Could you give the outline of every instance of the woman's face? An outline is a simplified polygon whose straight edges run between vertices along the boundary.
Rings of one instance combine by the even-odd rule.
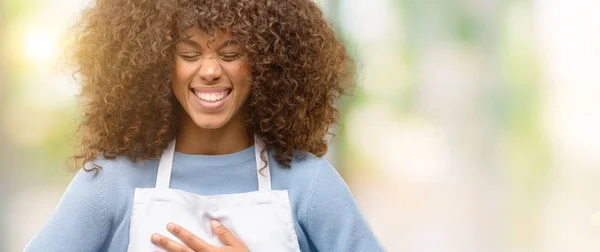
[[[243,123],[244,114],[238,112],[243,109],[250,92],[250,65],[241,51],[241,46],[233,39],[231,34],[227,33],[223,34],[217,33],[215,37],[209,35],[198,28],[194,27],[185,32],[190,37],[176,44],[175,59],[175,65],[173,73],[172,89],[177,99],[187,114],[198,127],[206,129],[219,129],[234,119],[237,123]]]

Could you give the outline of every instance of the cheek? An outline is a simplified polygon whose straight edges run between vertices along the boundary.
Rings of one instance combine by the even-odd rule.
[[[173,88],[177,88],[174,86],[179,86],[184,85],[193,77],[194,73],[194,66],[191,64],[187,64],[179,62],[175,64],[175,66],[173,70],[173,77],[172,75],[173,83]]]
[[[175,97],[184,108],[186,103],[188,92],[188,86],[190,75],[188,68],[183,64],[176,64],[173,70],[172,74],[171,89]]]
[[[250,87],[250,73],[249,75],[250,68],[245,64],[239,64],[233,68],[231,68],[230,75],[234,86],[241,91],[244,91],[241,93],[246,93],[247,91]]]

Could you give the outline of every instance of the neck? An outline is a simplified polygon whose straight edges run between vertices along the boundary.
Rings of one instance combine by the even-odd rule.
[[[241,151],[249,147],[254,144],[253,136],[247,133],[244,125],[243,120],[239,120],[231,121],[222,127],[217,129],[206,129],[198,127],[189,116],[184,114],[181,118],[181,121],[177,137],[175,150],[181,153],[190,154],[215,155],[221,155],[233,153]]]

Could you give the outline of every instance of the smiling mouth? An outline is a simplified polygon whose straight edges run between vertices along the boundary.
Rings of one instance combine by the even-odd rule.
[[[197,90],[191,89],[191,90],[195,95],[197,97],[201,100],[207,102],[216,102],[220,101],[224,99],[231,93],[231,89],[228,89],[216,91],[209,91]]]

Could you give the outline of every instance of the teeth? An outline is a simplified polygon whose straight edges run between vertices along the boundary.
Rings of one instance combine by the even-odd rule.
[[[212,102],[218,101],[223,99],[228,95],[224,92],[223,92],[215,94],[216,93],[196,93],[196,96],[202,100]]]

